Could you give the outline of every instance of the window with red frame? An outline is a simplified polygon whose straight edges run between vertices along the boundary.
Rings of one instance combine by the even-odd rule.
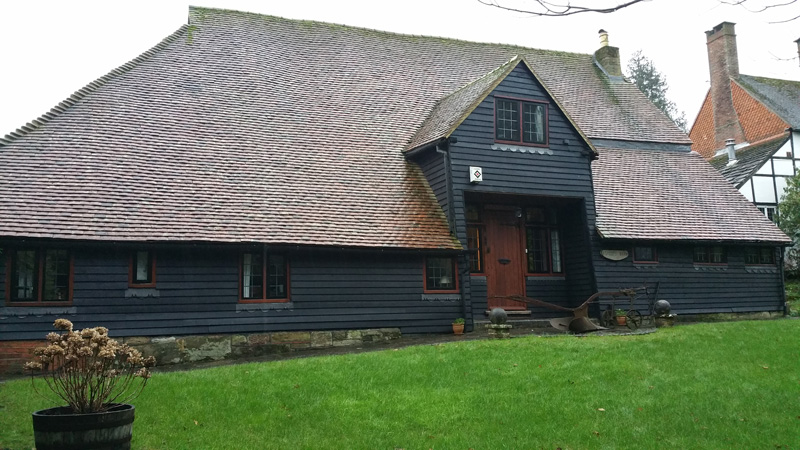
[[[651,246],[635,246],[633,249],[633,261],[636,262],[649,263],[653,263],[658,262],[657,255],[655,247]]]
[[[773,248],[769,247],[746,247],[745,252],[745,263],[749,265],[775,265],[775,253]]]
[[[547,145],[547,103],[501,98],[495,98],[495,141],[512,142],[524,144]]]
[[[483,272],[483,247],[482,245],[483,227],[480,208],[476,205],[467,205],[466,209],[467,231],[467,247],[470,252],[469,257],[471,273],[479,273]]]
[[[242,254],[241,265],[241,301],[271,301],[276,302],[289,300],[288,275],[288,262],[285,255],[260,252],[250,252]]]
[[[451,257],[427,257],[425,260],[425,291],[453,291],[457,289],[456,278],[456,265],[455,258]]]
[[[530,274],[563,274],[563,267],[560,234],[557,210],[553,208],[537,207],[526,208],[526,237],[527,269]]]
[[[71,301],[71,257],[67,250],[14,249],[9,251],[8,260],[8,290],[7,295],[9,303],[27,303],[31,304],[42,303],[61,302],[66,303]]]
[[[725,247],[721,246],[698,246],[694,248],[693,259],[693,263],[708,264],[727,264],[727,256]]]

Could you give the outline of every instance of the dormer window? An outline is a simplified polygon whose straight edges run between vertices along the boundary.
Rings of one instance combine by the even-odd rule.
[[[495,98],[495,140],[499,142],[514,143],[526,145],[547,146],[547,104],[542,102],[502,98]]]

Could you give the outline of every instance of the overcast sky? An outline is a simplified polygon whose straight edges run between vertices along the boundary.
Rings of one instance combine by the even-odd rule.
[[[609,32],[611,45],[619,46],[624,64],[634,51],[641,49],[666,77],[670,87],[668,95],[686,114],[691,126],[708,87],[708,68],[704,32],[723,21],[736,22],[741,73],[800,81],[800,68],[795,40],[800,38],[800,20],[783,24],[767,23],[800,15],[800,4],[768,9],[762,13],[751,13],[740,7],[721,4],[718,0],[651,0],[611,14],[587,14],[561,18],[537,18],[484,6],[476,0],[279,0],[192,0],[194,5],[247,11],[298,19],[323,21],[409,34],[442,36],[474,41],[508,43],[530,47],[586,53],[593,53],[600,46],[597,32],[601,27]],[[42,114],[75,91],[147,50],[187,22],[189,2],[183,0],[89,1],[5,1],[0,4],[0,135],[4,135]],[[746,5],[752,9],[779,1],[749,0]],[[509,6],[524,6],[526,0],[507,0]]]

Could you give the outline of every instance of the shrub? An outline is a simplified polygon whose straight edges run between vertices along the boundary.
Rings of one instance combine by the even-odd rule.
[[[71,321],[64,319],[57,319],[54,323],[54,327],[63,333],[52,332],[47,335],[47,345],[34,350],[35,359],[25,365],[25,369],[31,372],[33,386],[37,393],[41,394],[36,388],[35,377],[40,374],[52,392],[68,404],[75,413],[80,414],[99,412],[104,411],[119,403],[126,403],[139,395],[150,377],[150,368],[155,365],[155,357],[143,358],[138,350],[109,338],[107,329],[103,327],[87,328],[75,332]]]

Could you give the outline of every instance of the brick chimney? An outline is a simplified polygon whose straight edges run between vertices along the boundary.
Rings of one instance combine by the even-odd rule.
[[[715,141],[720,143],[733,138],[737,144],[745,141],[743,130],[734,107],[731,89],[731,79],[738,78],[739,72],[736,37],[734,28],[735,23],[723,22],[706,33],[709,64],[711,89],[710,88],[715,130]]]
[[[598,31],[600,39],[600,47],[594,54],[594,58],[596,63],[609,77],[621,79],[622,75],[619,52],[619,48],[608,45],[608,33],[602,29]]]

